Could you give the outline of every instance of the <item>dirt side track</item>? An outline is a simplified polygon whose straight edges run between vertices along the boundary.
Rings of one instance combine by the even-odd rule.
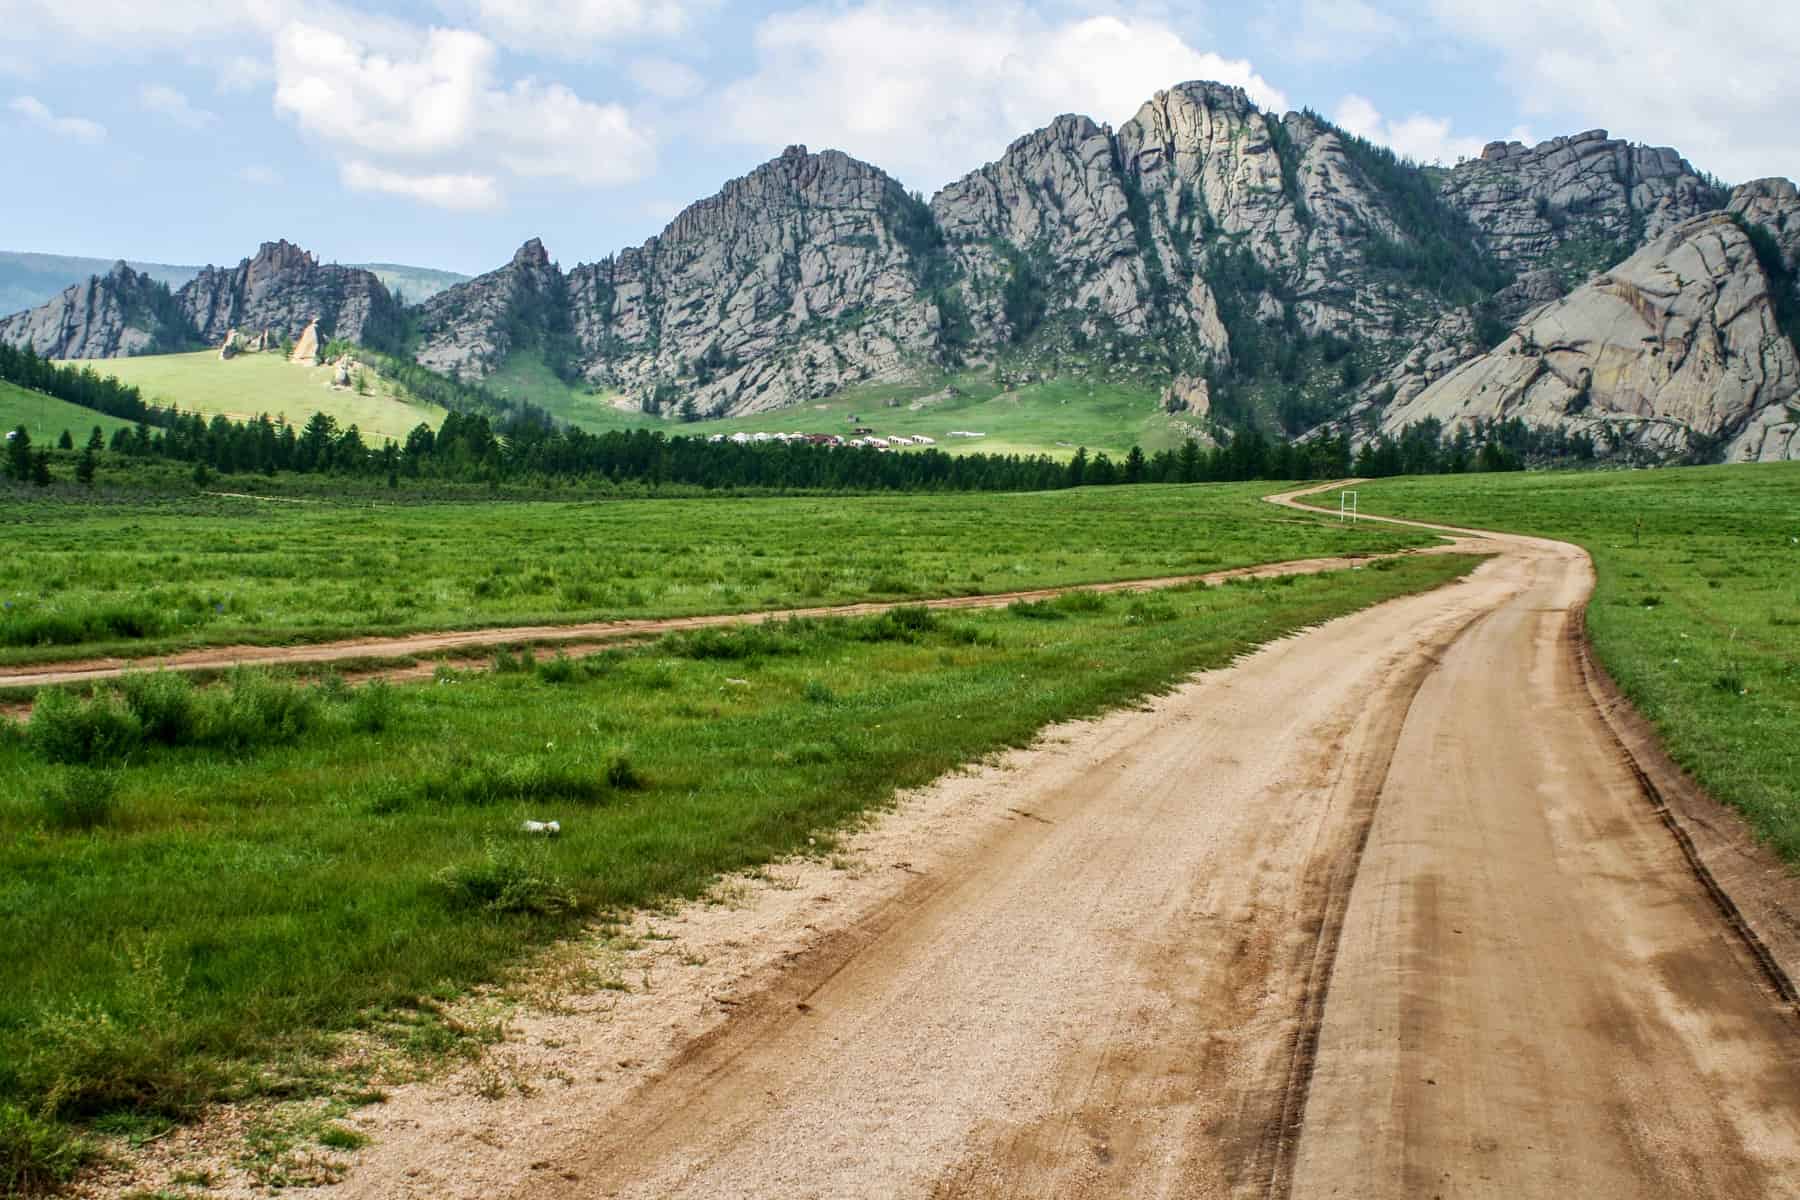
[[[884,870],[857,887],[829,884],[824,866],[797,867],[795,893],[722,918],[696,912],[686,933],[732,954],[733,994],[689,993],[676,975],[609,1016],[578,1064],[607,1066],[560,1094],[474,1113],[428,1088],[397,1096],[375,1121],[378,1143],[332,1196],[701,1197],[1752,1197],[1800,1195],[1800,1017],[1781,987],[1783,955],[1725,916],[1718,879],[1749,878],[1791,902],[1792,879],[1740,836],[1730,852],[1756,868],[1714,874],[1673,835],[1636,756],[1623,749],[1584,672],[1578,616],[1593,583],[1587,555],[1563,543],[1489,534],[1496,555],[1463,582],[1346,617],[1264,649],[1136,710],[1056,730],[1038,747],[932,788],[873,832]],[[609,1060],[629,1044],[639,1071],[622,1077]]]
[[[333,664],[433,657],[474,657],[498,648],[517,646],[553,647],[574,652],[639,641],[679,632],[797,619],[862,617],[913,606],[942,610],[998,608],[1017,602],[1034,603],[1072,592],[1146,592],[1200,583],[1212,586],[1236,579],[1260,579],[1349,569],[1408,554],[1447,552],[1485,552],[1488,547],[1474,539],[1459,538],[1446,545],[1381,554],[1289,560],[1205,573],[988,594],[670,618],[636,619],[554,625],[512,626],[353,639],[296,646],[223,646],[141,658],[95,658],[0,668],[0,688],[25,689],[106,681],[134,671],[216,672],[238,667],[326,667]],[[359,670],[356,675],[403,678],[431,672],[427,667]]]

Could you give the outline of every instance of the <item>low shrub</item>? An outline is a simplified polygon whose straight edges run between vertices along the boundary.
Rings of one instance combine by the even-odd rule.
[[[21,1196],[50,1193],[69,1183],[78,1171],[92,1156],[92,1150],[65,1125],[43,1119],[16,1105],[0,1102],[0,1196]]]
[[[1104,612],[1108,606],[1107,598],[1101,593],[1089,590],[1078,590],[1064,593],[1056,598],[1053,602],[1057,608],[1064,612],[1074,614],[1090,614]]]
[[[139,719],[114,692],[97,692],[84,699],[62,690],[50,689],[39,693],[27,727],[27,741],[36,752],[49,762],[76,765],[121,761],[141,745],[143,734]]]
[[[232,672],[226,687],[207,693],[199,741],[225,750],[244,750],[263,745],[293,742],[313,726],[317,716],[317,698],[308,689],[258,671],[242,669]]]
[[[643,790],[648,783],[625,754],[616,754],[608,761],[605,772],[606,783],[612,789],[622,791],[632,791]]]
[[[58,782],[40,793],[39,808],[46,825],[54,829],[70,832],[87,831],[110,824],[117,811],[118,776],[113,773],[89,767],[70,767]]]
[[[804,699],[810,703],[822,705],[831,705],[837,703],[837,696],[830,687],[815,679],[808,679],[803,688]]]
[[[350,699],[350,716],[352,727],[359,732],[373,733],[385,731],[393,721],[398,703],[397,691],[384,680],[376,679],[355,690]]]
[[[538,665],[537,672],[538,678],[545,683],[554,685],[575,682],[582,674],[578,664],[564,653],[559,651],[553,658]]]
[[[575,911],[579,905],[573,891],[550,869],[545,851],[539,849],[534,852],[523,847],[489,843],[484,858],[477,862],[444,868],[434,878],[454,908],[479,908],[493,913],[556,916]]]
[[[923,605],[911,605],[895,608],[856,623],[851,630],[856,640],[867,642],[917,642],[921,636],[938,629],[938,619],[933,611]]]
[[[1057,620],[1066,619],[1068,613],[1046,601],[1030,602],[1016,600],[1007,606],[1006,612],[1016,617],[1039,620]]]
[[[429,775],[416,789],[418,799],[437,804],[478,806],[515,801],[593,803],[607,798],[610,787],[603,769],[529,755],[470,755],[458,752],[442,769]]]
[[[194,690],[189,678],[179,673],[160,670],[149,673],[130,673],[120,679],[119,688],[126,705],[138,719],[144,739],[167,745],[184,745],[194,740],[198,724],[198,713]]]

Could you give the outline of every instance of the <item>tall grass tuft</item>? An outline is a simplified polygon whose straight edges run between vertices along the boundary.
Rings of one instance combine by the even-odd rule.
[[[198,728],[199,716],[192,684],[187,677],[178,673],[160,670],[155,672],[126,674],[119,682],[119,689],[126,705],[138,719],[144,739],[167,745],[185,745],[194,740]]]
[[[17,1105],[0,1102],[0,1195],[11,1197],[52,1193],[70,1182],[78,1171],[92,1156],[91,1149],[65,1125],[44,1119]]]
[[[53,689],[40,692],[27,727],[27,741],[36,752],[51,763],[82,765],[122,760],[140,746],[144,734],[139,719],[118,696],[110,692],[96,692],[84,700],[67,691]]]
[[[575,911],[579,904],[573,891],[550,869],[546,854],[541,850],[489,842],[482,860],[442,869],[434,878],[453,908],[480,908],[494,913],[557,916]]]
[[[85,832],[111,823],[117,811],[118,776],[114,773],[89,767],[73,766],[54,784],[42,790],[39,797],[39,810],[47,826],[64,832]]]

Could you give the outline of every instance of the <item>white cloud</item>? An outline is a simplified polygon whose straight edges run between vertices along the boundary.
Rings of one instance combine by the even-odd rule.
[[[163,85],[146,85],[139,90],[139,103],[144,109],[188,130],[196,131],[215,125],[219,119],[216,113],[193,106],[184,94],[177,90]]]
[[[1717,0],[1707,5],[1665,0],[1523,0],[1498,8],[1486,0],[1432,0],[1433,12],[1451,33],[1491,46],[1501,58],[1498,77],[1528,113],[1551,115],[1572,127],[1607,126],[1618,136],[1676,146],[1700,165],[1737,181],[1778,172],[1800,177],[1800,141],[1793,136],[1793,114],[1800,109],[1800,74],[1793,70],[1794,48],[1800,45],[1800,5],[1759,0]]]
[[[508,48],[563,58],[583,58],[598,45],[623,38],[678,35],[689,30],[697,10],[713,6],[691,0],[439,0],[439,7],[453,19],[473,26]]]
[[[272,28],[281,10],[296,0],[153,0],[0,0],[0,19],[10,35],[74,50],[87,43],[140,50],[184,45],[196,39],[231,36]]]
[[[399,196],[430,205],[455,211],[486,211],[498,208],[503,203],[499,184],[493,176],[461,173],[412,174],[383,168],[353,159],[343,165],[341,173],[344,184],[353,190]]]
[[[246,183],[258,187],[270,187],[281,183],[281,176],[273,169],[264,165],[250,165],[240,169],[238,173],[241,180]]]
[[[690,66],[676,61],[654,57],[640,59],[632,63],[628,70],[629,77],[643,91],[662,99],[684,99],[698,94],[705,89],[705,79]]]
[[[1416,113],[1397,121],[1387,121],[1368,98],[1353,93],[1345,96],[1332,115],[1332,120],[1343,129],[1378,144],[1387,146],[1401,156],[1422,164],[1454,165],[1459,159],[1479,157],[1486,143],[1482,138],[1452,135],[1450,119]]]
[[[1300,61],[1322,62],[1355,61],[1383,48],[1405,43],[1409,38],[1406,24],[1360,0],[1304,0],[1290,30],[1284,30],[1272,20],[1266,24],[1267,36]]]
[[[58,116],[36,97],[20,95],[9,104],[8,109],[32,124],[57,136],[90,143],[102,141],[106,136],[106,130],[101,124],[85,118],[70,116]]]
[[[275,105],[305,132],[346,155],[345,178],[359,188],[405,195],[446,207],[477,208],[499,203],[501,173],[601,186],[621,184],[644,177],[654,164],[654,143],[621,105],[588,102],[561,84],[525,79],[504,86],[495,78],[496,46],[486,38],[470,31],[436,29],[377,51],[319,25],[291,24],[277,35]]]
[[[273,78],[273,67],[268,61],[248,55],[232,55],[217,65],[218,90],[225,93],[245,92],[255,89]]]
[[[1022,4],[976,5],[869,0],[847,6],[804,8],[766,18],[755,33],[757,70],[726,89],[721,102],[728,137],[772,150],[793,141],[840,149],[880,164],[920,186],[941,184],[1003,153],[1010,140],[1071,110],[1114,124],[1129,119],[1156,89],[1199,78],[1243,86],[1257,103],[1280,110],[1287,99],[1244,62],[1190,47],[1176,32],[1155,20],[1104,16],[1052,21]]]

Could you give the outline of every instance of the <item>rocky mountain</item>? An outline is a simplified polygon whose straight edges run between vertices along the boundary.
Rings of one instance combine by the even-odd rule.
[[[369,271],[335,265],[321,265],[312,254],[284,240],[262,245],[256,255],[241,261],[236,268],[207,267],[176,293],[177,301],[203,342],[217,345],[235,328],[269,329],[278,337],[295,338],[315,320],[322,336],[372,344],[391,342],[405,320],[384,285]]]
[[[166,286],[120,261],[106,273],[71,286],[41,307],[0,319],[0,343],[31,347],[42,356],[77,359],[102,358],[193,349],[200,344],[180,305]]]
[[[1603,450],[1630,450],[1640,458],[1709,457],[1720,446],[1729,462],[1800,457],[1800,366],[1793,343],[1779,326],[1776,290],[1741,219],[1716,211],[1676,224],[1631,257],[1563,297],[1535,309],[1495,348],[1449,369],[1415,395],[1386,409],[1381,422],[1390,435],[1424,419],[1436,419],[1449,433],[1476,423],[1520,419],[1538,429],[1557,426],[1592,435]],[[1800,217],[1791,197],[1778,214]]]
[[[1717,183],[1701,176],[1676,150],[1635,145],[1609,138],[1605,130],[1593,130],[1527,147],[1517,142],[1488,144],[1481,158],[1459,164],[1442,184],[1443,199],[1469,219],[1487,249],[1503,263],[1518,269],[1557,269],[1570,285],[1623,257],[1678,223],[1724,206],[1726,195]]]
[[[296,338],[315,320],[321,334],[379,347],[397,346],[404,336],[406,316],[375,274],[361,269],[319,263],[313,255],[285,240],[266,244],[234,268],[207,267],[172,294],[166,286],[119,263],[107,274],[73,286],[44,306],[0,320],[0,339],[52,358],[105,358],[221,345],[233,329],[268,330],[275,338]]]

